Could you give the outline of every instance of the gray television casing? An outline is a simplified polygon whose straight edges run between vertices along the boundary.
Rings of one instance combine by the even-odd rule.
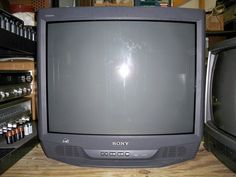
[[[198,150],[201,141],[203,128],[204,98],[204,66],[205,16],[204,11],[199,10],[187,9],[162,8],[154,7],[136,7],[132,8],[122,7],[109,7],[111,8],[101,7],[97,8],[93,7],[85,7],[81,8],[61,8],[43,9],[38,12],[38,56],[37,60],[38,78],[38,97],[39,101],[38,110],[39,136],[44,152],[48,157],[74,165],[85,166],[123,167],[159,167],[177,163],[194,158]],[[163,21],[191,22],[196,23],[196,64],[195,93],[194,132],[190,134],[154,135],[94,135],[76,134],[52,133],[48,131],[47,108],[47,99],[46,50],[46,22],[56,22],[77,21],[82,21],[97,20],[124,20]]]

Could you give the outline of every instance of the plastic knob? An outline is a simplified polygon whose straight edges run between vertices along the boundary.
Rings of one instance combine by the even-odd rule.
[[[5,97],[5,96],[4,92],[0,92],[0,99],[6,98]]]
[[[10,93],[9,92],[5,92],[5,96],[8,97],[10,96]]]
[[[18,90],[14,89],[13,92],[14,95],[17,95],[18,94]]]
[[[18,94],[22,94],[23,92],[23,91],[20,87],[18,90]]]
[[[27,92],[31,93],[31,88],[27,88]]]
[[[31,83],[33,78],[31,77],[33,76],[29,75],[27,76],[26,77],[26,82]]]
[[[27,93],[27,88],[25,87],[21,90],[23,90],[23,93]]]

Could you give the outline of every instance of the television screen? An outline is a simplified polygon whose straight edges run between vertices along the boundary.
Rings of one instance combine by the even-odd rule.
[[[236,81],[234,77],[236,74],[235,70],[236,66],[236,62],[235,58],[236,54],[236,49],[230,49],[221,52],[218,54],[218,58],[215,66],[213,82],[212,90],[213,102],[213,113],[215,124],[217,127],[234,136],[236,136],[236,127],[235,129],[236,121],[236,109],[235,111],[236,105]]]
[[[110,134],[127,135],[193,133],[194,129],[194,117],[196,50],[195,44],[196,38],[196,24],[194,23],[132,21],[93,21],[57,23],[49,23],[47,26],[47,54],[48,116],[49,132],[75,133],[90,134]]]
[[[38,20],[38,62],[39,84],[39,135],[46,154],[50,157],[72,164],[90,166],[162,166],[186,160],[194,157],[201,141],[203,120],[204,60],[204,11],[198,10],[148,7],[125,8],[102,8],[88,7],[86,8],[62,8],[46,9],[39,11]]]
[[[206,91],[205,128],[204,138],[205,142],[205,146],[208,150],[212,152],[227,166],[231,169],[236,172],[236,130],[235,126],[236,122],[236,114],[235,110],[236,102],[236,81],[234,76],[236,75],[236,62],[235,58],[236,54],[236,38],[232,38],[234,39],[229,39],[222,42],[213,47],[210,51],[208,60],[207,73]]]

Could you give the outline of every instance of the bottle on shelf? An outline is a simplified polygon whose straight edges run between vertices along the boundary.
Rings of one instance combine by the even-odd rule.
[[[20,140],[20,135],[19,130],[16,123],[14,123],[13,126],[13,130],[15,135],[14,138],[15,142]]]
[[[20,139],[24,138],[24,129],[22,119],[19,119],[19,125],[17,126],[19,131],[19,135]]]

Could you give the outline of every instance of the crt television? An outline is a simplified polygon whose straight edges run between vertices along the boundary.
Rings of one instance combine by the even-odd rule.
[[[235,77],[236,73],[236,38],[232,38],[221,42],[216,45],[210,50],[208,60],[206,86],[205,113],[205,129],[204,133],[205,147],[210,151],[227,166],[235,172],[236,172],[236,106],[236,81]]]
[[[157,167],[172,164],[194,158],[201,140],[203,127],[204,89],[204,12],[200,10],[149,7],[136,7],[132,8],[122,7],[86,7],[82,8],[56,8],[40,10],[38,16],[38,43],[39,107],[39,136],[45,153],[49,157],[71,164],[85,166],[144,167]]]

